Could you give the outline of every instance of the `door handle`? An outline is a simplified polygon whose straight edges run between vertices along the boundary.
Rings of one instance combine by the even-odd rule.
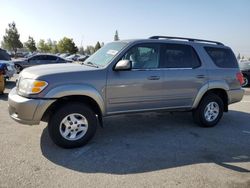
[[[205,78],[205,75],[198,75],[195,77],[201,79]]]
[[[160,78],[160,76],[150,76],[146,79],[151,80],[159,80]]]

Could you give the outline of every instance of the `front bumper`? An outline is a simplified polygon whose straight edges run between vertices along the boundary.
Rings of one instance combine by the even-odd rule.
[[[16,89],[17,88],[13,88],[9,94],[8,99],[8,103],[9,113],[12,119],[13,119],[18,122],[23,124],[34,125],[39,124],[41,120],[44,113],[47,109],[55,100],[51,100],[35,99],[31,99],[23,97],[17,94]]]
[[[228,99],[228,104],[237,103],[235,102],[240,102],[242,99],[244,95],[244,91],[245,93],[244,89],[240,88],[240,89],[229,90],[227,91]]]

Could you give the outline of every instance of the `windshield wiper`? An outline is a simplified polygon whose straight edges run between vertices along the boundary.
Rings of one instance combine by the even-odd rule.
[[[88,61],[89,62],[83,62],[82,64],[94,67],[99,68],[99,66],[93,63]]]

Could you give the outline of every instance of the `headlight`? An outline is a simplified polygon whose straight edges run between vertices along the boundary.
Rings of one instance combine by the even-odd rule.
[[[47,82],[38,80],[30,79],[20,79],[18,82],[17,86],[18,90],[21,94],[37,94],[41,92],[41,91],[45,89],[48,84]]]

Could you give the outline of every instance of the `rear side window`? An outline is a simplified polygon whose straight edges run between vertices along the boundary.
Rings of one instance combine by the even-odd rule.
[[[163,44],[161,50],[161,67],[164,68],[195,68],[200,66],[201,64],[199,59],[195,51],[192,47],[188,45],[178,44]]]
[[[223,68],[237,68],[238,66],[237,60],[236,59],[232,51],[233,50],[223,48],[209,47],[205,47],[205,49],[208,54],[213,61],[216,66]]]
[[[57,57],[55,56],[46,56],[45,60],[56,61],[57,59]]]

